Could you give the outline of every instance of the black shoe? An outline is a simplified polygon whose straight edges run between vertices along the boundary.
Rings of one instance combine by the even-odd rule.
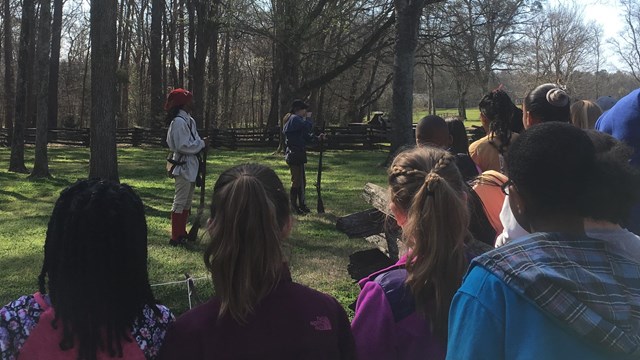
[[[299,215],[305,215],[307,214],[304,210],[299,207],[296,207],[294,210],[295,213]]]
[[[185,237],[181,237],[176,240],[170,239],[169,241],[169,245],[173,247],[185,247],[187,244],[187,238]]]
[[[307,206],[303,204],[304,205],[302,205],[298,208],[306,214],[310,213],[311,211]]]

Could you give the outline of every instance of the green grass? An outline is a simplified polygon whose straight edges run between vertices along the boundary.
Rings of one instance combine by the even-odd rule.
[[[481,125],[480,120],[480,113],[478,108],[466,108],[467,119],[464,126],[469,127],[472,125]],[[449,115],[457,116],[458,112],[457,108],[449,108],[447,109],[437,109],[436,114],[443,116],[451,116]],[[416,124],[420,119],[429,113],[425,110],[416,110],[413,115],[413,120]]]
[[[385,184],[385,170],[377,165],[384,160],[386,153],[381,151],[330,151],[325,154],[322,187],[326,213],[297,217],[293,233],[285,246],[294,280],[335,296],[345,307],[356,299],[358,289],[346,272],[348,255],[355,251],[373,247],[361,239],[349,239],[334,228],[337,217],[369,208],[360,195],[366,182]],[[22,295],[37,291],[37,278],[42,262],[42,252],[48,218],[61,190],[80,178],[86,178],[88,173],[89,149],[69,147],[51,147],[48,152],[53,179],[29,180],[26,175],[7,172],[10,149],[0,148],[0,284],[0,304],[4,304]],[[173,194],[173,180],[166,178],[164,171],[166,150],[154,148],[118,148],[120,180],[132,185],[144,201],[149,231],[149,273],[152,284],[183,280],[185,271],[198,278],[208,276],[201,255],[202,245],[194,250],[169,247],[167,243],[170,233],[170,210]],[[242,149],[237,151],[213,150],[208,159],[207,189],[212,189],[212,183],[220,172],[233,165],[251,162],[266,164],[275,170],[288,188],[290,175],[281,155],[273,155],[270,149]],[[188,309],[188,300],[184,284],[153,287],[158,300],[171,308],[178,314]],[[313,208],[316,202],[316,195],[313,186],[316,174],[317,154],[310,153],[307,172],[308,182],[308,205]],[[209,280],[196,281],[198,292],[196,303],[204,301],[211,295],[212,289]],[[26,148],[26,160],[33,160],[33,148]]]

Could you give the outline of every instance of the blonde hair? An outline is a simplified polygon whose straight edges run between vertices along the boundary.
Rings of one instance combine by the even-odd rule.
[[[281,246],[290,217],[289,201],[282,183],[273,170],[265,166],[256,164],[248,164],[231,168],[222,173],[215,184],[211,207],[211,219],[209,229],[210,241],[204,253],[205,265],[212,275],[215,293],[221,303],[218,317],[222,317],[228,313],[237,323],[245,323],[247,318],[254,310],[256,306],[278,283],[282,273],[284,258]]]
[[[587,100],[579,100],[572,104],[570,108],[570,113],[571,123],[576,126],[582,129],[594,129],[597,120],[603,112],[599,106],[594,102]]]
[[[466,186],[451,154],[444,150],[430,147],[422,147],[403,152],[395,158],[389,170],[390,201],[407,214],[407,220],[403,227],[403,238],[411,249],[407,257],[406,268],[408,273],[406,283],[410,287],[415,298],[417,311],[428,316],[433,332],[446,341],[447,335],[448,312],[453,296],[461,284],[468,262],[466,258],[464,241],[470,236],[468,230],[470,218],[466,201]]]

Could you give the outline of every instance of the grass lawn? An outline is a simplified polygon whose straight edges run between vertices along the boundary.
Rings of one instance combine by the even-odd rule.
[[[465,127],[469,127],[473,125],[481,126],[480,119],[480,113],[478,107],[474,108],[470,108],[466,109],[467,119],[464,123],[465,123]],[[458,112],[457,108],[450,108],[448,109],[437,109],[436,113],[441,116],[457,116]],[[416,110],[413,115],[413,120],[416,124],[420,119],[429,113],[425,110]]]
[[[360,195],[366,181],[382,185],[386,182],[385,169],[378,166],[387,154],[381,151],[328,151],[325,155],[322,187],[326,213],[299,217],[293,232],[285,247],[294,280],[335,296],[345,307],[354,301],[359,290],[347,273],[348,255],[355,251],[373,247],[361,239],[349,239],[334,228],[337,217],[369,208]],[[49,157],[53,179],[28,180],[26,175],[7,172],[10,149],[0,147],[0,284],[0,306],[22,295],[37,291],[37,278],[41,266],[46,227],[54,203],[62,189],[80,178],[86,178],[88,173],[89,149],[74,147],[50,147]],[[193,250],[168,247],[170,229],[170,210],[173,194],[173,181],[165,176],[164,168],[167,151],[159,148],[119,148],[120,180],[134,186],[145,204],[149,235],[149,271],[152,284],[183,280],[186,271],[196,279],[207,275],[201,255],[202,245]],[[208,159],[208,171],[207,188],[211,190],[213,182],[221,171],[236,164],[256,162],[273,167],[288,188],[288,169],[280,155],[272,155],[272,149],[242,149],[237,151],[213,150]],[[188,309],[188,300],[184,283],[180,284],[154,287],[157,299],[179,314]],[[307,171],[308,183],[307,189],[309,206],[313,209],[316,202],[315,183],[317,155],[311,152]],[[205,301],[212,292],[210,282],[206,279],[196,281],[197,295],[194,303]],[[26,149],[26,160],[33,161],[33,147]],[[199,197],[196,193],[196,207]]]

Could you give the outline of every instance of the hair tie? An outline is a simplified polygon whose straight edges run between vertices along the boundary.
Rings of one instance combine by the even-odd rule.
[[[569,104],[569,97],[564,90],[558,87],[551,89],[547,92],[546,97],[547,102],[554,106],[559,107],[563,107]]]

